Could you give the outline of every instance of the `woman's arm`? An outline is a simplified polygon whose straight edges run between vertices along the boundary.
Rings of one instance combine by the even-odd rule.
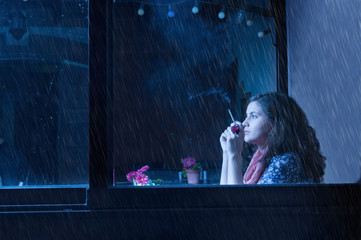
[[[220,137],[220,142],[223,153],[222,156],[222,166],[220,184],[222,185],[227,184],[227,180],[228,164],[227,144],[227,135],[226,131],[223,132]]]
[[[228,163],[228,157],[227,152],[223,152],[222,160],[223,158],[222,166],[221,175],[220,184],[223,185],[227,184]]]
[[[235,124],[233,124],[225,130],[221,135],[220,140],[223,152],[223,159],[220,184],[242,184],[243,180],[242,167],[242,159],[241,155],[243,147],[244,135],[243,128],[238,134],[234,134],[230,128]],[[239,124],[241,123],[236,123]]]
[[[228,165],[227,180],[227,184],[242,184],[243,182],[242,163],[242,158],[240,153],[240,155],[236,154],[228,154]]]

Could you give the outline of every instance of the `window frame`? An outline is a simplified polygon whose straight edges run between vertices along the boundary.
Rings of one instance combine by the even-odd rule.
[[[179,200],[183,196],[197,194],[196,191],[219,191],[220,186],[209,185],[197,186],[176,185],[172,186],[143,187],[135,189],[126,187],[112,187],[112,164],[110,156],[112,156],[112,105],[113,99],[112,92],[113,72],[112,68],[113,64],[113,12],[114,0],[105,0],[89,6],[89,73],[90,89],[89,93],[90,105],[89,113],[90,143],[90,152],[89,156],[90,160],[89,174],[90,180],[88,194],[88,203],[91,208],[102,208],[108,206],[118,206],[119,196],[136,194],[131,199],[150,199],[156,198],[165,194],[171,196],[177,196]],[[288,94],[287,63],[286,13],[285,0],[282,1],[271,1],[271,7],[269,12],[259,9],[257,10],[266,15],[273,16],[275,21],[276,39],[276,61],[277,91]],[[229,1],[229,5],[233,7],[242,7],[238,1]],[[123,207],[131,206],[133,202],[129,202],[122,198]],[[149,203],[144,206],[154,207],[157,204]],[[167,197],[160,202],[169,201]],[[223,186],[221,188],[229,189],[231,188]],[[99,82],[105,83],[99,85]]]
[[[110,157],[112,153],[112,133],[111,129],[112,123],[112,80],[113,74],[112,70],[113,62],[112,46],[113,42],[112,34],[113,22],[113,18],[112,14],[114,1],[110,0],[94,1],[89,1],[88,9],[89,13],[89,99],[89,187],[69,186],[46,186],[19,188],[1,188],[0,192],[4,192],[7,197],[6,199],[0,199],[0,205],[5,207],[2,209],[16,209],[33,205],[38,207],[43,206],[47,209],[52,206],[58,208],[62,206],[78,208],[82,206],[87,206],[91,208],[102,207],[108,204],[108,196],[126,193],[130,194],[134,193],[134,189],[124,188],[112,188],[111,169],[111,164]],[[219,190],[219,186],[213,186],[207,185],[200,187],[186,187],[181,185],[173,187],[150,188],[152,193],[159,195],[157,191],[161,192],[166,191],[182,192],[181,188],[187,191],[195,191],[189,189],[215,189]],[[276,54],[277,62],[287,63],[285,60],[287,55],[286,46],[282,45],[284,48],[277,47]],[[287,78],[279,78],[286,75],[278,73],[281,69],[277,63],[277,83],[278,88],[287,81]],[[276,26],[276,36],[279,36],[279,31],[285,31],[285,25]],[[230,1],[229,4],[233,7],[240,7],[236,1]],[[147,195],[149,190],[142,189],[142,195]],[[29,197],[22,199],[21,195]],[[282,39],[277,39],[280,43]],[[283,18],[285,23],[285,14]],[[283,92],[288,90],[282,89]],[[107,201],[99,201],[101,199]]]
[[[208,185],[185,185],[146,187],[139,187],[135,188],[131,186],[119,187],[112,187],[111,170],[112,164],[109,157],[112,152],[112,120],[111,116],[112,108],[112,68],[113,64],[112,53],[112,15],[106,13],[111,13],[113,8],[113,0],[90,0],[89,5],[89,187],[73,185],[65,186],[51,186],[4,188],[0,189],[0,212],[35,210],[63,210],[67,209],[78,210],[113,209],[226,209],[235,208],[239,209],[252,208],[277,208],[288,209],[295,206],[310,211],[317,210],[327,211],[334,208],[336,204],[347,212],[350,206],[358,206],[357,198],[353,197],[361,194],[361,184],[353,184],[278,185],[268,186],[244,186],[236,185],[230,186]],[[287,78],[287,46],[285,0],[282,1],[271,1],[276,18],[277,60],[277,81],[278,91],[288,93]],[[234,5],[238,1],[230,1]],[[280,8],[283,11],[275,11]],[[314,206],[311,210],[308,206]],[[317,201],[317,206],[313,205]]]

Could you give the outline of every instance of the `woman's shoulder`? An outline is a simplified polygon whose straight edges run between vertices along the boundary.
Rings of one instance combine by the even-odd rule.
[[[288,165],[295,164],[299,165],[301,162],[300,158],[294,153],[292,152],[288,152],[286,153],[280,154],[272,157],[270,161],[270,164],[284,164]]]
[[[287,173],[294,172],[292,173],[299,172],[302,168],[302,166],[300,158],[295,154],[292,152],[289,152],[281,154],[275,156],[271,159],[269,168],[278,169],[286,174]]]
[[[270,161],[270,164],[263,175],[259,183],[295,183],[310,182],[305,178],[302,163],[299,157],[295,154],[291,152],[275,155]]]

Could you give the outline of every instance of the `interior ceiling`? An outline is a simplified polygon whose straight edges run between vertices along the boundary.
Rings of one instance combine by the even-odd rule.
[[[115,4],[132,3],[139,4],[144,3],[144,5],[153,6],[161,6],[165,7],[169,5],[174,6],[186,4],[190,5],[195,3],[198,1],[199,5],[214,5],[225,6],[231,9],[242,9],[248,12],[252,12],[265,17],[271,17],[270,8],[270,2],[273,1],[278,1],[278,0],[114,0]]]
[[[247,5],[253,6],[265,9],[269,9],[270,0],[226,0],[223,2],[225,2],[231,5],[233,4],[236,5],[237,3]]]
[[[253,6],[265,9],[269,9],[269,4],[271,0],[198,0],[199,3],[216,4],[231,6],[237,7],[247,5]],[[179,4],[187,2],[194,2],[197,0],[114,0],[116,4],[117,3],[132,2],[137,2],[139,3],[144,2],[145,4],[154,5],[162,5],[175,4]]]
[[[33,34],[63,38],[84,43],[87,43],[87,38],[83,36],[87,36],[88,18],[88,5],[88,0],[29,0],[25,1],[21,0],[0,0],[0,17],[3,21],[0,21],[0,33],[5,33],[9,31],[9,13],[15,9],[23,11],[26,15],[28,31]],[[252,12],[256,12],[261,15],[268,16],[269,2],[272,0],[198,0],[200,3],[215,4],[223,5],[234,8],[245,8]],[[139,3],[144,1],[147,4],[151,5],[178,4],[188,2],[192,3],[196,0],[115,0],[115,4],[120,4],[126,2],[130,2]]]

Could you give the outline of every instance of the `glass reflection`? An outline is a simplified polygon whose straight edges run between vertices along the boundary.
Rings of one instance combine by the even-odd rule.
[[[3,186],[15,186],[61,184],[86,184],[88,180],[88,10],[87,1],[0,1],[0,14],[3,20],[0,25],[1,42],[0,47],[0,82],[1,86],[0,95],[0,138],[1,143],[0,152],[0,175]]]

